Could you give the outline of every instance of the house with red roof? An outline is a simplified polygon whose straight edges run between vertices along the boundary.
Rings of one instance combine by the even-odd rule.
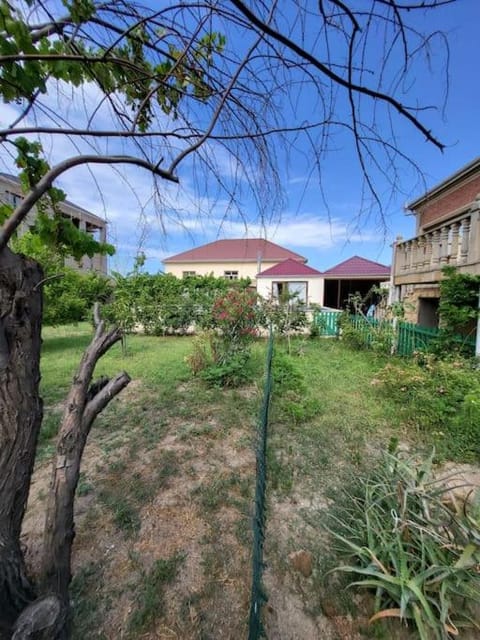
[[[249,277],[255,286],[257,274],[286,260],[290,260],[299,264],[306,264],[306,258],[296,253],[265,239],[253,238],[245,239],[224,239],[215,241],[172,256],[163,261],[166,273],[170,273],[180,278],[192,275],[211,275],[232,280]]]
[[[390,280],[390,267],[358,256],[354,256],[323,272],[323,276],[325,280],[324,288],[324,306],[339,309],[344,307],[349,295],[359,293],[364,299],[373,286],[383,286],[387,287]]]
[[[344,307],[350,293],[359,293],[364,297],[373,286],[389,282],[390,276],[390,267],[358,256],[353,257],[340,263],[323,273],[307,265],[307,259],[299,254],[265,239],[251,238],[247,239],[227,239],[215,241],[172,256],[164,260],[165,272],[181,278],[193,275],[211,275],[232,280],[243,278],[250,278],[260,296],[267,299],[279,299],[285,295],[294,295],[308,306],[314,304],[339,309]]]
[[[313,304],[323,305],[323,301],[324,285],[323,274],[319,271],[301,262],[289,258],[257,274],[257,292],[264,298],[281,299],[283,295],[294,296],[299,301],[309,306]]]

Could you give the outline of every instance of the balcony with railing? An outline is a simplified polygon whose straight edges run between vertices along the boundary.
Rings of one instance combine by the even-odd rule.
[[[411,283],[437,282],[440,278],[442,268],[448,265],[457,267],[460,271],[472,273],[480,273],[480,236],[479,211],[471,211],[410,240],[396,242],[395,246],[393,276],[395,285]]]

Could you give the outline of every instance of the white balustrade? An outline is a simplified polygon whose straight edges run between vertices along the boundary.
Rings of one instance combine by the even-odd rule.
[[[471,219],[470,214],[462,218],[409,240],[396,242],[395,269],[395,275],[401,276],[413,272],[424,272],[438,270],[447,265],[460,265],[469,261],[470,253],[473,255],[471,232]]]

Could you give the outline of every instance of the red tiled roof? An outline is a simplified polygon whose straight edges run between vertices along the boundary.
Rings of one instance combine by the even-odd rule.
[[[240,261],[245,262],[270,261],[282,261],[288,259],[292,259],[295,261],[306,262],[306,258],[267,240],[266,239],[230,239],[218,240],[184,252],[175,255],[163,260],[164,263],[187,262],[233,262]]]
[[[288,259],[257,274],[257,277],[286,276],[322,276],[321,272],[307,265],[292,259]]]
[[[324,272],[324,276],[327,278],[332,277],[340,278],[355,277],[388,277],[390,274],[390,267],[358,256],[354,256],[344,261]]]

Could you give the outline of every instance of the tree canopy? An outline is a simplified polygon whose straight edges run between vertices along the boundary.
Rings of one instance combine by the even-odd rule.
[[[410,1],[374,0],[367,8],[363,2],[331,0],[300,6],[295,2],[249,2],[242,0],[167,3],[97,2],[90,0],[64,0],[60,3],[30,0],[23,5],[0,1],[0,94],[5,102],[15,105],[15,117],[0,132],[1,147],[31,172],[25,189],[35,186],[32,197],[27,197],[0,235],[0,246],[4,244],[35,199],[50,190],[54,179],[71,167],[86,163],[129,163],[151,170],[157,177],[178,182],[183,164],[197,182],[200,192],[214,182],[230,204],[241,200],[242,188],[254,195],[259,216],[267,215],[282,206],[282,176],[279,170],[300,135],[307,142],[312,170],[321,179],[323,157],[335,145],[350,145],[357,158],[370,199],[382,210],[385,198],[378,190],[379,177],[398,187],[402,162],[416,167],[396,136],[399,123],[409,124],[412,134],[442,149],[442,144],[430,130],[422,88],[416,78],[430,63],[432,50],[448,52],[444,34],[419,30],[419,17],[453,0]],[[55,146],[65,134],[78,143],[81,152],[51,168],[45,181],[39,180],[48,169],[39,162],[39,147],[32,148],[32,138]],[[52,101],[54,95],[85,104],[83,121],[63,103],[63,109]],[[222,153],[231,161],[231,175],[227,178],[218,169]]]

